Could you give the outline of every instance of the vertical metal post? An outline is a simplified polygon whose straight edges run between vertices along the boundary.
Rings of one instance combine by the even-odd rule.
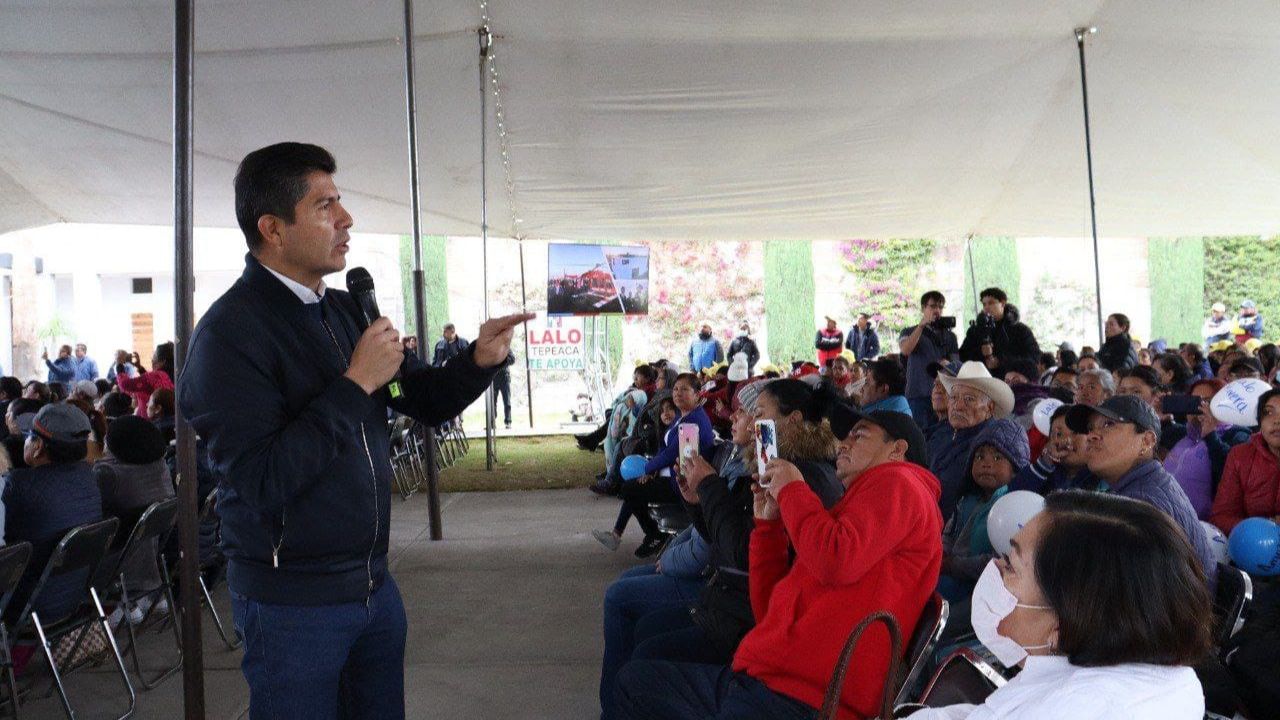
[[[492,35],[488,26],[484,25],[478,30],[479,52],[480,129],[480,158],[482,258],[483,321],[489,320],[488,274],[488,262],[487,181],[487,94],[486,69],[492,44]],[[495,420],[495,394],[492,381],[486,391],[486,470],[492,471],[495,465],[496,455],[494,432]]]
[[[1085,37],[1098,31],[1095,27],[1079,27],[1074,30],[1077,43],[1082,87],[1082,101],[1086,147],[1086,159],[1087,163],[1095,277],[1096,303],[1099,349],[1105,341],[1101,296],[1100,265],[1096,211],[1095,190],[1092,159],[1089,108],[1087,90],[1087,78],[1085,56]]]
[[[532,392],[531,369],[529,363],[529,331],[527,324],[523,329],[524,333],[525,365],[528,413],[530,429],[534,427],[534,415],[532,399]],[[522,313],[527,313],[527,295],[524,253],[523,236],[517,239],[519,253],[522,301],[521,308]]]
[[[407,121],[409,153],[414,265],[412,277],[414,292],[414,309],[420,352],[427,352],[429,338],[425,306],[425,275],[423,270],[419,167],[418,156],[414,46],[413,0],[404,0],[404,35]],[[435,428],[427,428],[431,436],[425,444],[430,539],[434,541],[442,540],[442,518],[439,488],[437,449],[434,437]]]
[[[175,376],[180,384],[194,324],[193,205],[193,47],[194,37],[192,0],[175,0],[175,21],[173,99],[174,191]],[[178,610],[181,626],[183,669],[184,716],[188,720],[201,720],[205,717],[200,593],[199,585],[198,503],[196,473],[196,438],[179,405],[176,410],[177,477],[176,485],[179,507],[177,525],[180,552],[179,569],[180,602]]]

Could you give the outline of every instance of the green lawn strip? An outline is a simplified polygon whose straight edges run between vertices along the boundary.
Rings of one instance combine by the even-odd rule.
[[[579,449],[572,435],[555,436],[539,436],[496,439],[497,463],[492,471],[485,470],[485,443],[483,438],[472,438],[468,455],[453,466],[440,473],[441,492],[500,491],[573,488],[589,486],[604,466],[604,454],[599,451],[592,453]]]

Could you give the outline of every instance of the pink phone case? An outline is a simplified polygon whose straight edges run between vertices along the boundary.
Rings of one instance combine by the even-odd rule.
[[[679,449],[680,462],[691,458],[698,452],[699,446],[699,429],[696,424],[688,423],[683,423],[678,427]]]

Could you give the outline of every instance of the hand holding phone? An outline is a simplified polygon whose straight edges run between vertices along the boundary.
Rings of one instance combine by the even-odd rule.
[[[692,458],[699,451],[699,429],[697,425],[692,423],[683,423],[678,426],[679,457],[676,465],[681,465],[685,461]]]

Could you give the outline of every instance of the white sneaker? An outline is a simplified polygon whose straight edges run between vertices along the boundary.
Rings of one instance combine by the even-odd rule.
[[[595,539],[608,549],[615,552],[620,546],[620,537],[610,530],[593,529],[592,534]]]

